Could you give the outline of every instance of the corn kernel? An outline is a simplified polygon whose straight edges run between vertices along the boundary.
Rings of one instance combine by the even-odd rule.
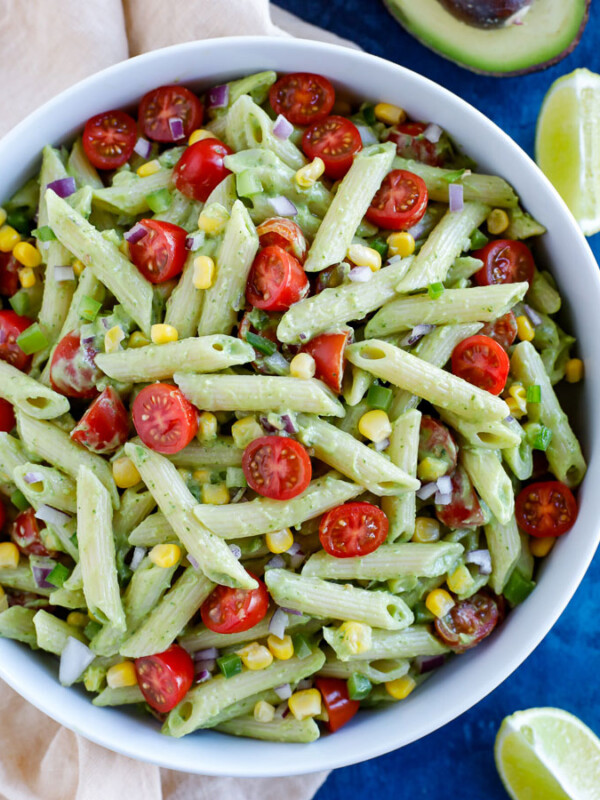
[[[149,339],[140,331],[136,331],[131,334],[128,343],[128,348],[138,348],[146,346],[151,343]]]
[[[112,469],[113,477],[118,488],[129,488],[135,485],[141,481],[141,477],[136,467],[129,457],[125,456],[115,460],[112,464]]]
[[[453,592],[457,594],[462,594],[470,590],[474,584],[474,580],[468,568],[464,565],[461,565],[456,568],[452,574],[448,576],[447,581],[448,588]]]
[[[379,121],[389,125],[397,125],[403,123],[406,119],[406,112],[401,108],[393,104],[381,102],[375,105],[374,110],[375,116]]]
[[[540,538],[530,537],[529,544],[532,555],[539,557],[545,557],[552,549],[556,541],[555,537],[546,537]]]
[[[412,539],[413,541],[421,543],[431,543],[439,540],[440,536],[440,523],[435,519],[424,517],[417,517],[415,521],[415,530]]]
[[[405,699],[416,687],[416,681],[409,674],[391,681],[385,682],[385,688],[390,696],[397,700]]]
[[[584,371],[583,366],[583,361],[578,358],[572,358],[567,361],[565,369],[566,369],[565,376],[568,383],[576,383],[582,380]]]
[[[272,704],[260,699],[255,705],[253,713],[255,721],[263,723],[270,723],[274,718],[275,712],[275,708]]]
[[[273,656],[271,652],[267,647],[256,642],[252,642],[236,652],[240,657],[244,665],[249,669],[255,671],[264,669],[270,666],[273,661]]]
[[[489,233],[493,235],[498,235],[506,231],[509,226],[510,222],[508,215],[504,209],[494,208],[489,214],[486,221]]]
[[[535,330],[530,320],[524,315],[519,315],[516,320],[519,339],[523,341],[532,341],[535,335]]]
[[[315,717],[321,713],[321,695],[317,689],[307,689],[299,691],[293,693],[288,701],[289,708],[296,720],[301,721],[310,717]]]
[[[127,240],[123,239],[120,243],[118,247],[121,253],[129,259],[130,259],[130,251],[129,244]]]
[[[124,661],[110,667],[107,672],[106,677],[108,687],[114,689],[124,687],[134,686],[138,683],[134,663],[133,661]]]
[[[420,481],[432,482],[445,475],[448,469],[448,462],[443,460],[427,456],[418,464],[417,471],[417,475]]]
[[[203,468],[201,469],[195,470],[192,474],[193,479],[200,484],[210,483],[212,475],[211,470]]]
[[[3,225],[0,229],[0,252],[11,252],[16,245],[21,241],[21,234],[11,226],[7,225]]]
[[[161,167],[160,163],[156,158],[143,164],[138,168],[136,172],[139,177],[148,177],[160,171]]]
[[[295,174],[295,182],[302,188],[309,188],[314,185],[319,178],[324,174],[325,168],[324,162],[321,158],[317,157],[314,160],[297,170]]]
[[[73,271],[76,277],[80,277],[83,272],[86,268],[84,263],[80,259],[75,259],[72,265]]]
[[[294,541],[293,535],[289,528],[286,528],[275,532],[267,533],[265,536],[266,545],[271,553],[278,554],[285,552],[293,545]]]
[[[407,257],[413,254],[415,249],[415,241],[413,236],[406,231],[391,233],[387,238],[388,250],[388,256],[399,256],[403,258]]]
[[[520,413],[520,417],[527,412],[527,391],[521,383],[515,382],[510,387],[508,391],[509,397],[514,400],[514,404]]]
[[[225,208],[218,203],[214,203],[204,208],[200,214],[198,220],[198,228],[208,234],[217,234],[221,232],[229,219],[229,214]]]
[[[240,449],[244,449],[252,441],[264,435],[263,429],[259,424],[254,416],[249,416],[238,420],[232,425],[231,432],[235,445]]]
[[[204,484],[202,487],[202,502],[206,504],[221,505],[228,504],[230,501],[230,495],[229,490],[223,482],[222,484]]]
[[[382,263],[381,254],[376,250],[361,244],[352,244],[348,249],[347,256],[354,265],[359,266],[368,266],[374,272],[380,270]]]
[[[525,412],[521,408],[517,400],[512,397],[506,398],[506,402],[511,414],[515,419],[519,419],[524,416]]]
[[[214,261],[211,257],[204,255],[199,255],[194,260],[193,284],[196,289],[208,289],[213,285],[215,274],[215,265]]]
[[[19,561],[19,551],[17,545],[12,542],[2,542],[0,545],[0,567],[7,568],[17,568]]]
[[[203,129],[195,129],[191,134],[188,141],[188,145],[192,145],[204,139],[211,138],[215,138],[215,135],[210,131]]]
[[[1,227],[5,224],[7,217],[8,216],[6,211],[4,208],[0,207],[0,227]]]
[[[198,416],[198,431],[197,435],[199,440],[203,442],[209,441],[215,439],[218,433],[218,422],[217,418],[213,413],[204,411]]]
[[[425,601],[425,604],[427,608],[435,617],[440,618],[444,617],[453,607],[455,604],[450,594],[445,589],[435,589],[428,594]]]
[[[391,435],[392,429],[388,415],[385,411],[378,409],[374,409],[365,413],[359,420],[358,427],[360,433],[367,438],[376,443],[380,442],[387,438]]]
[[[346,645],[351,654],[356,655],[360,654],[370,649],[372,644],[372,628],[367,624],[355,621],[345,621],[339,628],[343,643]]]
[[[23,288],[29,288],[33,287],[36,283],[36,277],[35,273],[33,269],[29,267],[25,267],[18,270],[18,275],[20,283]]]
[[[66,621],[71,626],[85,628],[90,621],[88,615],[79,611],[73,611],[68,614]]]
[[[293,642],[291,636],[287,634],[280,638],[271,633],[267,640],[267,645],[273,656],[280,660],[288,660],[293,656],[294,652]]]
[[[178,339],[178,331],[174,326],[162,323],[158,324],[151,325],[151,339],[154,344],[164,344],[177,341]]]
[[[157,544],[149,551],[149,558],[157,567],[168,568],[175,566],[181,559],[181,548],[175,544]]]
[[[13,249],[12,253],[16,260],[25,267],[34,268],[38,266],[42,263],[42,257],[38,249],[28,242],[22,241],[17,243]]]
[[[316,364],[313,356],[308,353],[299,353],[294,356],[290,363],[290,376],[293,377],[303,379],[310,379],[314,377],[316,370]]]
[[[121,349],[120,345],[125,338],[125,333],[119,325],[111,327],[105,334],[104,341],[104,348],[106,353],[114,353]]]

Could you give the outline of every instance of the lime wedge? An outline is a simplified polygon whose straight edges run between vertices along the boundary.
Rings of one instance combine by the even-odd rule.
[[[600,75],[582,68],[560,78],[553,83],[544,99],[538,119],[535,150],[537,163],[561,195],[585,234],[589,236],[600,231]]]
[[[508,793],[513,800],[600,800],[600,739],[576,717],[562,710],[553,708],[535,708],[517,712],[505,718],[497,735],[495,746],[495,761],[499,774]]]

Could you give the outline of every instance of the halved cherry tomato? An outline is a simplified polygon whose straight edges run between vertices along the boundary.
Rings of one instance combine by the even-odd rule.
[[[288,500],[302,493],[310,482],[312,474],[312,465],[306,449],[296,440],[281,436],[265,436],[252,441],[245,449],[242,460],[242,467],[249,486],[260,495],[280,500]]]
[[[504,239],[490,241],[484,248],[473,252],[472,256],[483,261],[484,266],[475,274],[474,278],[478,285],[486,285],[519,282],[525,281],[530,283],[533,279],[535,266],[533,257],[528,247],[521,241]]]
[[[20,370],[25,371],[29,368],[32,358],[24,353],[16,342],[18,336],[32,324],[32,320],[26,317],[17,315],[13,310],[0,310],[0,360],[3,360]]]
[[[181,702],[192,685],[194,678],[194,665],[191,657],[187,651],[177,644],[173,644],[164,652],[135,659],[135,669],[140,689],[146,701],[152,708],[161,713],[167,713]]]
[[[467,338],[462,341],[454,348],[451,359],[452,370],[453,374],[494,395],[499,395],[505,386],[510,367],[510,361],[506,352],[499,343],[490,337],[478,334]]]
[[[330,555],[340,558],[363,556],[373,552],[385,541],[388,532],[389,522],[385,513],[378,507],[366,502],[351,502],[333,508],[322,517],[319,528],[319,537],[323,547]]]
[[[13,407],[9,402],[2,398],[0,398],[0,432],[9,432],[14,428],[16,421]]]
[[[505,349],[511,346],[515,340],[517,335],[517,326],[515,314],[510,310],[508,313],[491,322],[485,324],[480,333],[495,340]]]
[[[484,522],[484,516],[479,501],[468,476],[463,467],[459,465],[451,475],[452,489],[450,503],[444,505],[436,504],[436,515],[440,522],[452,529],[463,527],[481,526]]]
[[[256,575],[249,573],[258,583],[258,588],[248,590],[218,585],[203,603],[200,610],[202,619],[207,628],[215,632],[226,634],[242,632],[251,628],[262,620],[266,615],[269,604],[269,595],[265,584]]]
[[[82,141],[85,152],[92,165],[99,169],[115,169],[126,163],[132,155],[137,138],[137,126],[135,120],[128,114],[119,110],[113,110],[96,115],[89,119],[85,125]]]
[[[95,364],[95,357],[97,353],[92,343],[81,343],[79,331],[71,331],[60,340],[54,352],[50,366],[50,381],[54,390],[68,397],[79,399],[91,399],[97,396],[96,383],[102,378],[102,373]]]
[[[205,202],[212,191],[231,172],[224,166],[224,158],[234,152],[227,145],[215,138],[207,138],[194,143],[186,149],[174,169],[174,180],[177,189],[186,196],[199,201]]]
[[[127,411],[114,387],[108,386],[91,404],[70,434],[72,439],[93,452],[104,454],[113,452],[127,441],[129,428]]]
[[[256,229],[259,237],[259,244],[263,249],[272,245],[277,245],[285,250],[296,258],[301,264],[305,260],[308,249],[308,244],[305,236],[298,224],[292,220],[281,217],[273,217],[262,222]]]
[[[480,592],[467,599],[457,602],[447,615],[440,619],[435,620],[436,631],[440,638],[456,653],[462,653],[478,644],[485,638],[490,635],[501,619],[501,614],[496,600],[486,593]]]
[[[405,230],[413,226],[424,216],[428,202],[428,194],[426,185],[420,176],[405,170],[398,169],[388,173],[374,197],[369,208],[366,213],[366,218],[371,222],[381,228],[393,230]]]
[[[199,99],[190,91],[183,86],[169,85],[156,88],[145,95],[140,102],[138,116],[141,129],[144,135],[149,139],[160,142],[170,142],[179,141],[183,138],[188,138],[193,131],[201,126],[203,115],[203,106]],[[180,119],[183,125],[183,137],[176,139],[169,123],[172,119]]]
[[[443,166],[444,159],[443,154],[448,148],[445,142],[441,145],[428,140],[423,135],[428,125],[422,122],[406,122],[391,129],[388,135],[388,139],[396,144],[398,156],[407,159],[414,159],[433,166]]]
[[[179,389],[169,384],[156,383],[144,387],[136,397],[132,405],[132,414],[134,425],[138,434],[146,446],[157,452],[165,454],[174,454],[186,447],[197,433],[198,425],[198,416],[196,410]]]
[[[515,513],[519,527],[532,536],[541,538],[548,537],[558,537],[570,530],[574,524],[578,513],[577,503],[569,487],[558,481],[535,482],[522,489],[515,501]]]
[[[43,543],[40,532],[45,527],[45,523],[41,520],[36,519],[34,508],[30,508],[18,514],[13,523],[10,533],[12,539],[22,553],[26,555],[45,556],[51,555],[51,552],[47,549]]]
[[[264,310],[275,311],[284,311],[307,295],[310,287],[308,279],[300,262],[292,255],[277,245],[271,245],[260,251],[255,258],[248,277],[246,288],[246,299],[253,306]]]
[[[155,284],[162,283],[180,274],[183,268],[187,254],[185,247],[187,234],[184,229],[174,224],[160,220],[148,219],[142,219],[138,224],[142,225],[147,231],[146,235],[136,242],[128,244],[131,260],[146,279]]]
[[[344,352],[351,332],[346,331],[339,333],[329,333],[321,334],[302,346],[301,350],[311,355],[315,359],[316,371],[315,375],[329,386],[334,392],[339,394],[342,390],[342,385],[344,370]]]
[[[330,113],[335,101],[335,91],[330,82],[323,76],[311,73],[292,73],[282,77],[269,89],[269,101],[276,114],[282,114],[290,122],[295,125],[309,125],[323,119]]]
[[[19,287],[18,270],[21,266],[11,253],[0,252],[0,295],[11,297],[18,291]]]
[[[362,149],[362,142],[359,131],[351,121],[341,116],[329,116],[323,120],[313,123],[304,133],[302,140],[302,148],[307,157],[312,160],[318,157],[322,159],[325,165],[325,173],[329,178],[336,180],[343,177],[348,171],[352,165],[354,155]]]
[[[443,476],[452,473],[456,466],[458,457],[458,449],[450,430],[439,421],[424,414],[421,419],[418,450],[418,462],[422,461],[426,458],[435,460],[446,466]]]
[[[360,702],[356,700],[350,700],[348,693],[347,682],[341,679],[320,677],[315,680],[315,685],[321,694],[328,715],[327,728],[333,734],[354,717],[360,707]]]

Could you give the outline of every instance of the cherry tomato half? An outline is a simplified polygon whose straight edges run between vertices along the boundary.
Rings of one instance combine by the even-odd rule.
[[[103,454],[112,453],[128,440],[129,425],[127,412],[118,394],[113,387],[109,386],[93,401],[70,434],[72,439],[93,452]]]
[[[96,115],[89,119],[85,125],[82,141],[85,152],[92,165],[99,169],[115,169],[126,163],[132,155],[137,138],[137,126],[135,120],[128,114],[119,110],[113,110]]]
[[[26,555],[45,556],[51,555],[51,553],[45,546],[42,540],[40,532],[46,525],[43,521],[36,519],[34,508],[30,508],[18,514],[14,521],[10,531],[12,539],[22,553]]]
[[[140,102],[138,116],[141,129],[144,135],[149,139],[160,142],[169,142],[180,141],[184,138],[188,138],[193,131],[201,126],[203,115],[203,107],[199,99],[189,90],[182,86],[169,85],[156,88],[145,95]],[[176,138],[169,122],[175,119],[180,119],[183,125],[183,137]]]
[[[11,253],[0,252],[0,295],[11,297],[19,290],[19,284],[18,271],[21,266]]]
[[[17,315],[13,310],[0,310],[0,359],[5,361],[20,370],[25,371],[29,368],[32,358],[24,353],[16,342],[20,334],[32,324],[32,320],[26,317]]]
[[[498,239],[490,242],[483,248],[472,253],[473,257],[482,260],[484,265],[479,271],[475,273],[474,278],[478,285],[486,285],[527,281],[530,284],[534,275],[534,260],[530,250],[522,241],[518,241],[506,239]]]
[[[506,352],[499,343],[490,337],[478,334],[467,338],[462,341],[454,348],[451,359],[452,370],[453,374],[494,395],[499,395],[504,389],[510,368],[510,361]]]
[[[302,493],[310,482],[312,474],[312,465],[306,449],[296,440],[281,436],[265,436],[252,441],[245,449],[242,460],[242,467],[249,486],[260,495],[279,500],[288,500]]]
[[[304,133],[302,140],[302,148],[306,156],[311,160],[318,157],[322,159],[325,165],[325,173],[329,178],[336,180],[343,177],[348,171],[352,165],[354,155],[362,149],[362,142],[359,131],[351,121],[341,116],[329,116],[323,120],[313,123]]]
[[[330,113],[335,101],[335,91],[330,82],[323,76],[311,73],[292,73],[281,77],[269,90],[269,101],[276,114],[282,114],[290,122],[295,125],[309,125],[325,118]]]
[[[349,332],[327,333],[319,335],[303,346],[301,350],[311,355],[315,359],[316,371],[315,376],[320,379],[335,392],[339,394],[342,390],[342,385],[344,370],[344,353],[349,337]]]
[[[468,476],[463,467],[459,465],[451,475],[452,487],[450,502],[444,505],[436,504],[436,515],[441,523],[454,530],[463,527],[474,527],[484,524],[484,516],[479,501]]]
[[[443,153],[445,148],[426,139],[423,135],[428,125],[422,122],[406,122],[391,129],[388,136],[388,140],[396,144],[398,155],[403,158],[414,159],[433,166],[443,166]]]
[[[574,524],[578,513],[577,503],[569,487],[558,481],[532,483],[521,490],[515,501],[515,513],[519,527],[532,536],[541,538],[548,537],[558,537],[569,531]]]
[[[269,604],[269,596],[265,584],[256,575],[249,573],[258,583],[258,588],[248,590],[218,585],[204,602],[201,607],[201,616],[206,627],[215,632],[226,634],[242,632],[251,628],[262,620],[266,615]]]
[[[186,447],[197,433],[198,425],[198,418],[196,410],[179,389],[169,384],[157,383],[144,387],[136,397],[132,405],[132,415],[135,429],[145,445],[155,451],[164,454],[174,454]]]
[[[517,334],[517,326],[515,314],[510,310],[508,313],[491,322],[486,323],[481,330],[480,334],[490,337],[499,343],[504,349],[508,349],[512,345],[516,338]]]
[[[13,407],[9,402],[2,398],[0,398],[0,432],[9,432],[14,428],[16,421]]]
[[[274,217],[266,220],[257,227],[257,233],[259,237],[259,244],[263,249],[272,245],[276,245],[282,248],[295,257],[300,263],[304,263],[308,249],[308,244],[305,236],[298,224],[292,220],[281,217]]]
[[[450,430],[439,421],[424,414],[421,419],[418,450],[418,463],[427,458],[434,460],[446,467],[444,472],[440,474],[447,475],[453,472],[457,464],[458,454],[458,449]]]
[[[167,713],[181,702],[192,685],[194,678],[194,665],[191,657],[187,651],[177,644],[173,644],[164,652],[135,659],[135,669],[140,689],[146,701],[152,708],[161,713]]]
[[[319,537],[323,547],[330,555],[340,558],[363,556],[375,551],[385,540],[388,532],[389,522],[385,513],[378,507],[366,502],[351,502],[333,508],[322,517],[319,528]]]
[[[145,278],[154,284],[162,283],[180,274],[183,268],[187,254],[185,247],[187,233],[183,228],[168,222],[151,219],[142,219],[138,224],[142,225],[147,231],[146,235],[136,242],[129,245],[130,256],[132,261]]]
[[[205,202],[212,191],[231,172],[224,166],[224,158],[234,152],[227,145],[215,138],[207,138],[197,142],[186,149],[174,169],[174,180],[177,189],[186,196],[199,201]]]
[[[315,680],[315,685],[321,694],[328,714],[328,719],[326,726],[331,733],[335,732],[352,719],[359,709],[360,705],[359,701],[350,699],[348,693],[347,682],[341,679],[320,677]]]
[[[457,602],[447,615],[434,621],[437,635],[456,653],[462,653],[478,644],[491,633],[501,619],[501,614],[497,602],[487,593],[480,592],[467,599]]]
[[[50,366],[50,382],[54,390],[70,398],[83,399],[91,399],[97,396],[96,384],[102,377],[102,373],[95,364],[95,357],[97,353],[92,343],[82,343],[78,331],[71,331],[60,340],[54,352]]]
[[[264,310],[275,311],[284,311],[307,295],[310,287],[308,279],[300,262],[292,255],[277,245],[271,245],[260,251],[255,258],[248,277],[246,288],[246,299],[253,306]]]
[[[424,215],[427,208],[428,200],[427,188],[421,177],[408,171],[398,169],[388,173],[374,197],[369,208],[366,213],[366,218],[371,222],[381,228],[393,230],[405,230],[416,224]]]

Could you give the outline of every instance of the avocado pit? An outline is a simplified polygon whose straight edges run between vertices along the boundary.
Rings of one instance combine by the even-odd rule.
[[[458,19],[472,26],[485,29],[502,27],[520,22],[531,6],[533,0],[438,0],[446,9]]]

